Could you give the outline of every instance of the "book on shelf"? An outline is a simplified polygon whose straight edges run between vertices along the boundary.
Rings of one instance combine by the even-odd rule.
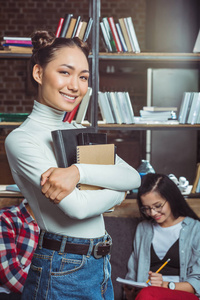
[[[56,31],[55,35],[57,36],[55,37],[59,37],[60,35],[61,29],[63,25],[64,18],[61,17],[59,20]]]
[[[63,122],[67,122],[66,121],[70,123],[73,121],[78,109],[80,105],[80,103],[70,112],[66,112],[63,119]]]
[[[89,102],[91,98],[92,92],[92,88],[90,87],[88,87],[88,90],[86,94],[83,98],[80,104],[76,117],[75,121],[77,122],[75,123],[80,123],[80,124],[84,121],[85,117],[89,104]]]
[[[180,124],[192,124],[192,125],[196,124],[200,124],[200,93],[198,92],[185,92],[183,95],[180,107],[179,115],[178,119]]]
[[[124,18],[128,21],[127,22],[128,32],[130,32],[130,36],[129,37],[131,41],[131,44],[133,44],[132,48],[134,49],[134,52],[139,53],[141,52],[138,41],[135,31],[135,30],[132,19],[131,17]]]
[[[134,119],[134,113],[132,105],[129,94],[128,92],[125,92],[125,98],[127,103],[129,115],[129,120],[130,120],[129,122],[133,124],[135,122]]]
[[[124,37],[120,26],[119,23],[116,23],[116,27],[118,34],[122,47],[123,52],[127,52],[128,50]]]
[[[118,34],[114,20],[114,19],[115,18],[111,17],[106,18],[108,19],[108,21],[112,34],[112,35],[114,39],[117,50],[117,52],[123,52],[122,47]]]
[[[104,121],[109,124],[109,123],[114,124],[112,123],[119,124],[133,124],[134,122],[134,115],[132,106],[130,98],[128,92],[99,92],[99,97],[98,101],[101,114]]]
[[[145,111],[177,111],[177,107],[174,107],[170,106],[172,107],[167,107],[153,106],[144,106],[143,109]]]
[[[195,40],[195,44],[193,50],[194,53],[199,53],[200,51],[200,28],[199,30],[196,41]]]
[[[133,124],[134,122],[134,116],[132,114],[132,109],[130,112],[130,104],[132,107],[131,103],[128,103],[130,99],[126,94],[125,92],[117,92],[116,94],[118,98],[118,101],[119,105],[123,118],[124,122],[122,123],[129,124]]]
[[[81,24],[81,26],[80,31],[75,34],[75,36],[79,37],[82,41],[83,39],[87,25],[87,22],[86,21],[82,21]]]
[[[90,97],[91,99],[92,90],[89,86],[86,94],[83,98],[81,102],[70,112],[66,112],[63,119],[63,122],[67,122],[66,121],[70,123],[74,120],[75,116],[76,116],[75,122],[78,123],[82,123],[84,120],[87,110],[89,103]]]
[[[73,14],[68,13],[66,14],[65,14],[63,23],[61,29],[59,37],[66,37],[67,30],[68,30],[71,19],[73,16]]]
[[[103,40],[103,41],[105,48],[108,52],[112,52],[112,48],[110,43],[109,36],[106,30],[103,22],[100,22],[100,26],[102,34]]]
[[[6,39],[4,43],[3,42],[3,46],[4,44],[13,45],[18,45],[22,46],[20,45],[24,46],[22,45],[27,46],[25,45],[29,46],[32,46],[32,41],[30,40],[23,40],[17,39],[19,40],[10,39],[12,40]]]
[[[31,41],[31,38],[29,37],[11,37],[5,36],[4,35],[3,40],[15,40],[20,41],[18,40],[25,41]]]
[[[123,122],[122,116],[119,106],[118,101],[116,95],[116,93],[114,92],[109,92],[110,98],[110,100],[112,103],[115,114],[117,124],[122,124]]]
[[[31,54],[32,52],[32,47],[28,47],[12,46],[7,46],[9,47],[4,47],[4,50],[9,51],[12,53],[22,53],[27,54],[25,53]]]
[[[149,120],[158,121],[167,121],[171,119],[176,119],[176,115],[174,115],[175,113],[171,111],[148,111],[140,110],[140,114],[141,120],[151,121]]]
[[[75,37],[78,37],[79,33],[80,33],[83,22],[82,20],[81,20],[78,25],[77,30],[75,34]]]
[[[72,33],[72,37],[71,35],[72,38],[76,36],[75,35],[77,31],[79,24],[81,21],[81,16],[79,15],[76,20],[76,23],[74,29]]]
[[[123,32],[124,39],[126,43],[128,52],[132,52],[132,49],[128,34],[125,23],[124,18],[121,18],[118,20],[121,28],[122,34]]]
[[[200,93],[194,92],[193,94],[191,106],[188,117],[187,122],[188,124],[192,124],[192,125],[197,123],[198,121],[197,119],[199,115],[200,111]]]
[[[132,52],[136,52],[136,49],[134,44],[133,41],[131,34],[130,27],[129,28],[128,18],[124,18],[124,22],[128,35],[129,40],[131,45]]]
[[[112,52],[117,52],[117,49],[114,38],[113,37],[112,33],[108,20],[108,18],[104,17],[103,19],[102,17],[102,21],[103,23],[108,36],[111,47],[112,48]]]
[[[87,23],[87,26],[84,34],[83,41],[84,42],[86,42],[88,40],[91,30],[93,22],[93,20],[90,16]]]
[[[104,121],[109,124],[111,123],[112,125],[114,122],[114,120],[110,106],[107,98],[106,93],[100,92],[99,90],[98,95],[98,102],[101,114]]]
[[[71,38],[72,37],[72,33],[73,33],[76,22],[77,21],[75,17],[74,19],[73,16],[70,21],[69,28],[68,26],[67,32],[65,37],[67,38]]]
[[[81,144],[106,144],[107,142],[107,138],[106,134],[100,133],[95,133],[95,128],[93,127],[89,127],[85,128],[81,128],[67,129],[55,130],[51,132],[55,154],[58,166],[58,167],[63,168],[65,168],[70,166],[76,162],[76,147]]]
[[[107,99],[108,104],[110,107],[111,111],[114,121],[115,124],[119,123],[118,122],[118,120],[116,110],[113,102],[110,95],[110,92],[105,92],[105,96]]]
[[[114,165],[115,161],[115,145],[113,144],[99,144],[97,145],[87,145],[77,146],[76,149],[76,155],[77,163],[88,164]],[[88,185],[79,183],[77,187],[81,190],[94,190],[101,189],[101,187],[97,186]]]
[[[191,193],[194,194],[198,192],[199,194],[200,190],[199,186],[200,184],[200,163],[197,163],[195,178],[192,186]]]

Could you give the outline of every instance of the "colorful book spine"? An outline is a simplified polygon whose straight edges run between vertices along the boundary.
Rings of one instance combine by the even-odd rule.
[[[60,18],[59,21],[56,32],[56,37],[59,37],[60,35],[64,20],[64,18]]]
[[[117,52],[123,52],[122,47],[117,31],[116,26],[114,20],[114,18],[112,17],[108,17],[108,22],[110,26],[111,30],[115,43],[117,50]]]
[[[112,52],[117,52],[116,44],[115,43],[112,33],[108,20],[105,16],[103,19],[102,17],[102,21],[104,25],[106,31],[109,38],[109,42],[110,42],[112,48]]]

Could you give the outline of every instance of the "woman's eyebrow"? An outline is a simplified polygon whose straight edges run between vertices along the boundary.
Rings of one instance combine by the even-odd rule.
[[[76,68],[71,65],[65,64],[60,65],[68,68],[72,70],[76,70],[74,69]],[[85,69],[87,70],[83,70],[79,73],[90,73],[89,70]]]

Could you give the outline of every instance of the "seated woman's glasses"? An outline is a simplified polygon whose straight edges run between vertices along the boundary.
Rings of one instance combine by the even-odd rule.
[[[163,207],[167,201],[167,200],[163,203],[159,203],[150,207],[151,206],[142,206],[140,209],[141,212],[148,216],[151,215],[151,211],[152,209],[156,212],[160,213],[161,212]]]

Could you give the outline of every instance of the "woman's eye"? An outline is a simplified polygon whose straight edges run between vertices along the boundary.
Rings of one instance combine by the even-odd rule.
[[[60,74],[68,75],[70,73],[67,71],[60,71]]]
[[[154,206],[156,207],[154,208],[159,208],[163,205],[159,204]]]
[[[80,78],[83,80],[88,81],[88,77],[86,76],[81,76]]]

